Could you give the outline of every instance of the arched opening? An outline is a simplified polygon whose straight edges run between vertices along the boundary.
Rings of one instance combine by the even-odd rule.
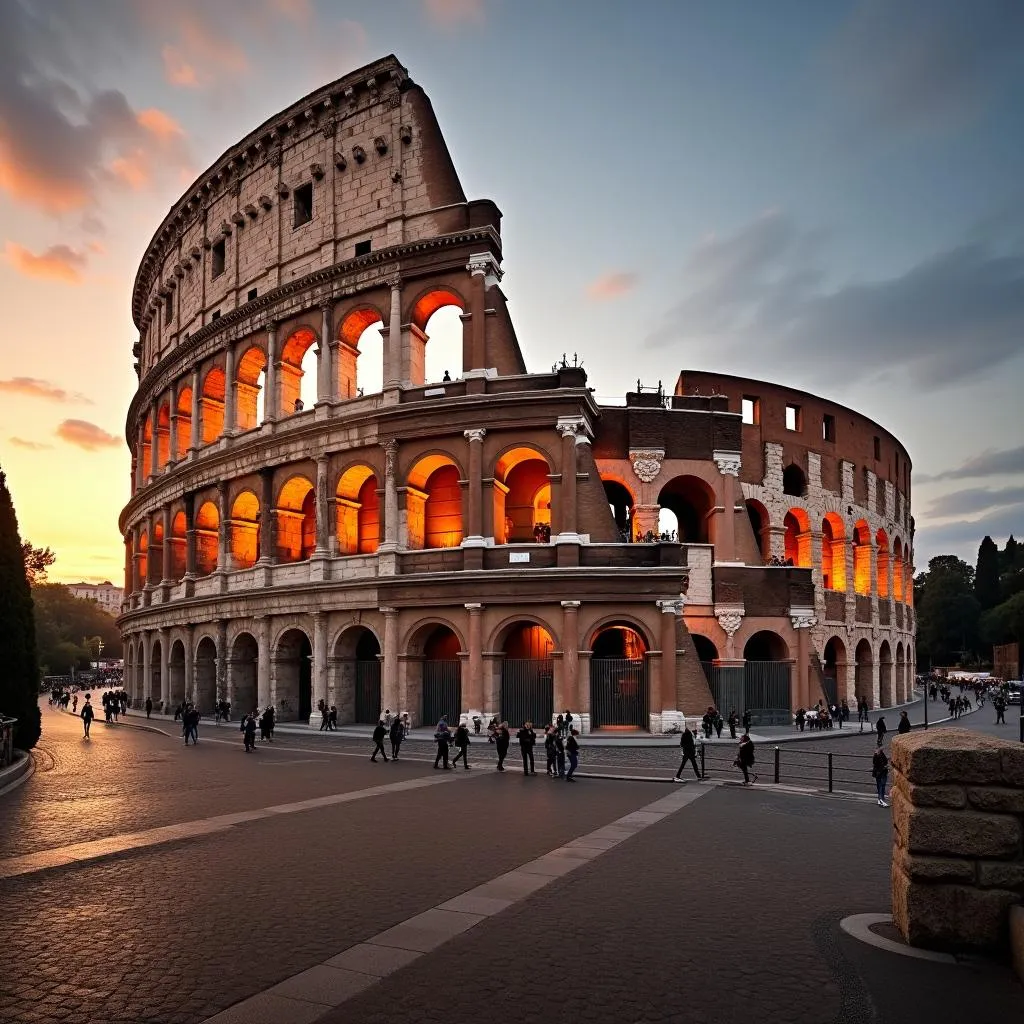
[[[787,644],[779,635],[769,630],[755,632],[744,645],[744,707],[751,713],[752,723],[759,725],[789,724],[791,711],[791,663]]]
[[[547,543],[551,536],[551,491],[549,478],[550,468],[545,458],[534,448],[521,446],[504,453],[495,465],[493,493],[494,497],[494,523],[495,541],[500,544],[532,542]]]
[[[845,531],[845,527],[840,516],[832,511],[825,515],[822,525],[822,565],[823,585],[825,590],[846,591]]]
[[[251,634],[243,632],[236,637],[232,644],[228,666],[228,695],[235,717],[240,719],[252,711],[258,711],[258,642]]]
[[[913,608],[914,602],[912,556],[909,545],[905,549],[904,580],[904,599],[907,606]]]
[[[902,642],[897,642],[895,664],[896,672],[896,680],[895,687],[896,703],[901,704],[906,703],[909,698],[906,680],[904,653],[904,648]]]
[[[381,706],[381,649],[378,639],[372,631],[364,627],[355,627],[342,632],[335,644],[334,657],[335,681],[330,690],[328,703],[337,706],[339,723],[377,724],[384,710]],[[398,713],[397,709],[387,709]]]
[[[210,637],[203,637],[197,647],[195,665],[195,704],[202,713],[208,713],[214,711],[217,700],[217,652],[216,645]]]
[[[175,459],[180,460],[186,457],[191,443],[192,417],[192,399],[193,395],[192,388],[188,386],[183,386],[178,393],[177,404],[177,422]]]
[[[458,547],[463,540],[462,500],[459,469],[451,458],[440,453],[421,458],[410,472],[406,492],[408,548],[412,549]]]
[[[873,706],[873,658],[870,644],[867,639],[862,639],[857,645],[855,651],[855,695],[858,699],[862,697],[866,697],[869,707]]]
[[[715,494],[705,481],[693,476],[681,476],[675,478],[663,487],[657,499],[663,513],[659,520],[659,528],[664,532],[674,532],[681,543],[712,543],[709,524],[712,512],[715,506]]]
[[[501,719],[511,723],[520,724],[528,721],[541,726],[551,722],[554,714],[553,652],[554,642],[550,634],[543,626],[530,622],[519,622],[509,627],[502,648],[503,654],[501,682]]]
[[[169,663],[169,698],[171,707],[175,708],[186,700],[186,669],[184,645],[181,640],[177,640],[171,645]]]
[[[214,366],[208,371],[203,382],[200,405],[201,442],[205,445],[210,444],[222,435],[224,426],[225,394],[226,381],[224,371],[219,367]]]
[[[791,464],[783,470],[783,493],[792,496],[801,497],[805,496],[807,488],[806,477],[802,469],[795,464]]]
[[[301,327],[289,336],[282,347],[279,373],[280,405],[279,416],[283,418],[305,410],[313,409],[317,398],[317,361],[316,350],[317,336],[311,328]]]
[[[605,493],[621,542],[629,542],[635,539],[633,520],[634,508],[634,499],[629,489],[617,480],[602,479]]]
[[[150,656],[150,668],[148,684],[148,695],[152,698],[154,705],[159,706],[162,701],[161,668],[163,662],[161,640],[153,640]],[[166,712],[168,708],[162,708]]]
[[[279,639],[273,658],[274,680],[274,698],[278,719],[283,722],[294,721],[309,721],[312,709],[312,649],[309,639],[302,630],[294,628],[286,631]]]
[[[339,342],[337,350],[336,389],[338,396],[344,400],[379,392],[383,389],[383,341],[381,330],[383,323],[382,314],[376,308],[367,307],[354,310],[347,314],[339,328]]]
[[[253,567],[259,556],[260,510],[259,501],[252,491],[243,491],[235,499],[232,505],[229,526],[229,549],[230,565],[232,569],[247,569]]]
[[[432,629],[428,627],[422,642],[422,658],[421,695],[422,721],[430,726],[444,716],[450,724],[458,721],[462,709],[460,643],[455,633],[448,626],[437,626]]]
[[[169,401],[164,401],[159,405],[157,421],[157,453],[158,469],[163,470],[171,459],[170,444],[170,406]]]
[[[879,528],[876,534],[876,545],[877,551],[876,555],[877,567],[877,596],[881,599],[889,599],[889,544],[887,535],[884,529]]]
[[[647,659],[648,646],[640,632],[630,624],[608,624],[598,630],[592,638],[590,667],[591,725],[594,729],[646,729],[650,728]]]
[[[261,347],[254,345],[247,350],[238,363],[236,378],[236,404],[237,426],[240,431],[248,431],[261,425],[265,421],[266,383],[266,375],[267,359],[266,354]]]
[[[149,576],[148,581],[152,586],[161,583],[163,561],[164,533],[162,521],[158,519],[153,526],[152,539],[149,546],[149,556],[148,560]]]
[[[195,556],[197,577],[208,576],[216,570],[218,558],[219,522],[219,513],[215,503],[208,501],[201,505],[195,520]]]
[[[141,479],[144,481],[151,476],[152,462],[153,421],[151,415],[147,415],[143,422],[143,426],[142,441],[140,446],[141,474]]]
[[[700,634],[692,633],[691,635],[699,662],[706,664],[710,664],[718,660],[719,654],[716,645],[708,638]]]
[[[466,311],[461,297],[450,289],[440,288],[431,291],[417,300],[413,308],[411,320],[408,383],[412,386],[420,386],[427,382],[443,383],[446,376],[453,380],[461,377],[463,364],[463,325],[460,316]]]
[[[861,518],[855,525],[852,539],[855,594],[864,596],[871,595],[871,551],[870,532],[867,522]]]
[[[788,564],[799,567],[810,567],[812,562],[810,521],[807,514],[803,509],[794,508],[789,510],[784,518],[785,536],[785,558]]]
[[[770,556],[770,517],[764,505],[755,499],[746,499],[745,504],[746,512],[757,548],[763,562],[768,560]]]
[[[336,491],[336,534],[339,554],[346,555],[373,553],[378,549],[380,538],[380,504],[377,479],[372,469],[365,465],[357,465],[346,470],[339,479]]]
[[[882,640],[879,651],[879,706],[884,708],[893,706],[896,702],[894,698],[892,671],[892,654],[890,646],[887,640]]]
[[[893,596],[896,601],[903,601],[904,591],[904,566],[901,539],[896,537],[893,547]]]
[[[149,582],[148,569],[149,564],[148,549],[149,545],[147,532],[144,530],[140,533],[136,555],[138,566],[138,576],[140,588],[147,586]]]
[[[180,582],[186,572],[187,553],[186,518],[184,512],[179,511],[172,517],[171,526],[171,535],[167,542],[171,544],[171,578],[175,583]]]
[[[824,655],[823,674],[826,700],[830,705],[839,703],[846,695],[847,663],[847,656],[845,644],[839,637],[833,637],[825,644]]]
[[[315,491],[312,483],[303,476],[293,476],[285,483],[279,493],[275,510],[277,526],[276,533],[276,550],[278,563],[292,563],[310,559],[316,546],[316,522]]]

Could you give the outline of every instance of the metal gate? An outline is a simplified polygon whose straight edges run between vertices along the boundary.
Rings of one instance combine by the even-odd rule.
[[[791,724],[791,700],[790,681],[791,667],[787,662],[767,661],[746,661],[744,665],[744,695],[745,707],[750,710],[755,723],[760,725]]]
[[[354,722],[358,724],[376,724],[380,719],[382,711],[381,702],[381,663],[376,660],[356,660],[354,664],[355,696]]]
[[[743,670],[736,666],[718,666],[710,662],[701,662],[706,676],[715,706],[725,718],[735,709],[739,715],[745,710],[744,675]],[[700,709],[701,715],[705,709]]]
[[[827,704],[830,706],[839,704],[838,689],[837,679],[834,675],[830,675],[826,670],[822,677],[822,684]]]
[[[457,723],[461,712],[461,662],[457,659],[451,660],[427,660],[423,661],[422,689],[423,723],[429,726],[435,724],[444,716],[450,724]]]
[[[590,669],[591,715],[591,726],[595,729],[605,727],[628,727],[646,730],[650,728],[648,690],[647,661],[643,660],[601,659],[591,659]]]
[[[527,721],[543,726],[551,722],[553,714],[553,662],[549,659],[504,659],[502,670],[501,717],[512,725],[520,725]]]

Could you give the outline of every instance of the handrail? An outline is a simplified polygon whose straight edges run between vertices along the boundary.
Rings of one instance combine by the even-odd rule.
[[[13,745],[13,737],[14,727],[19,719],[7,716],[0,715],[0,767],[5,767],[13,763],[14,750]]]

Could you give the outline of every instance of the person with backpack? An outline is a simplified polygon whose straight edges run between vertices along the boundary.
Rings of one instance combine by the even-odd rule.
[[[396,715],[392,720],[389,731],[389,736],[392,752],[392,760],[397,761],[399,758],[399,750],[405,735],[404,725],[400,716]]]
[[[682,773],[687,763],[692,764],[696,776],[699,781],[702,777],[696,760],[695,736],[686,723],[679,743],[682,750],[682,761],[672,781],[683,784],[686,780],[682,779]]]
[[[90,695],[86,695],[85,701],[82,709],[81,716],[84,728],[84,738],[90,738],[90,730],[94,715],[94,711],[90,701]]]
[[[889,806],[885,799],[885,795],[888,772],[888,758],[880,744],[872,756],[872,774],[876,782],[877,800],[878,806],[883,807]]]
[[[453,742],[457,752],[452,762],[452,768],[456,767],[461,757],[464,769],[469,770],[467,753],[470,742],[470,736],[468,726],[464,723],[460,722],[455,731]]]
[[[385,726],[383,719],[378,722],[373,732],[372,737],[375,745],[370,760],[375,763],[376,761],[378,752],[382,755],[385,763],[389,760],[383,746],[383,741],[388,732]]]
[[[738,750],[738,754],[734,764],[741,769],[744,777],[743,785],[749,785],[751,781],[750,775],[753,774],[753,781],[756,783],[758,775],[749,771],[753,766],[755,760],[754,753],[754,745],[750,738],[748,732],[741,738]]]

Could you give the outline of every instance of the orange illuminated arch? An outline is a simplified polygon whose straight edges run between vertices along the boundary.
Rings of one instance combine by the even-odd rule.
[[[904,593],[904,573],[903,550],[901,540],[897,537],[894,542],[893,549],[893,596],[896,601],[903,601]]]
[[[377,481],[374,471],[368,466],[360,464],[349,468],[340,477],[336,490],[336,528],[339,554],[373,553],[378,549],[380,537],[380,510]]]
[[[383,341],[380,328],[384,325],[382,311],[371,305],[357,307],[346,314],[339,325],[336,367],[336,394],[343,399],[354,398],[367,391],[375,392],[382,390],[384,373],[383,360]]]
[[[260,345],[253,345],[244,354],[238,363],[236,379],[237,428],[242,431],[252,430],[262,422],[259,407],[259,398],[262,388],[260,379],[264,377],[267,364],[267,355]]]
[[[185,386],[179,391],[177,401],[177,430],[175,459],[180,460],[186,456],[191,440],[192,410],[192,401],[193,393],[191,387]]]
[[[210,444],[222,435],[224,426],[224,416],[226,388],[226,379],[223,369],[215,366],[209,370],[204,378],[200,402],[201,440],[203,444]]]
[[[889,586],[888,582],[890,555],[888,537],[884,529],[880,528],[876,531],[877,590],[877,596],[882,599],[887,599],[889,595]]]
[[[217,567],[218,541],[220,518],[216,505],[210,500],[200,506],[195,519],[195,551],[196,571],[198,576],[209,576]]]
[[[830,512],[825,515],[822,525],[822,563],[823,585],[826,590],[843,591],[847,590],[846,572],[845,527],[843,519],[836,512]]]
[[[871,595],[871,536],[869,527],[865,519],[861,519],[855,524],[852,538],[854,570],[854,584],[855,592],[860,595]]]
[[[148,582],[148,566],[149,562],[148,555],[149,543],[147,531],[144,530],[140,533],[137,548],[138,570],[138,576],[140,587],[146,586]]]
[[[302,398],[304,378],[310,373],[315,379],[315,363],[307,356],[318,341],[318,336],[312,328],[304,326],[295,330],[285,341],[282,347],[279,378],[280,398],[279,416],[287,417],[297,412],[296,402]]]
[[[236,569],[246,569],[252,567],[259,557],[259,523],[260,509],[259,500],[253,492],[246,490],[237,495],[232,505],[230,518],[229,549],[232,567]]]
[[[316,506],[314,485],[304,476],[296,475],[287,480],[280,490],[275,508],[277,525],[276,538],[277,557],[279,562],[299,562],[310,558],[316,546]]]
[[[494,533],[496,544],[540,541],[546,542],[550,538],[551,512],[550,464],[546,456],[536,447],[521,445],[505,451],[497,461],[494,471]]]
[[[462,501],[459,467],[451,457],[442,453],[434,453],[419,459],[409,471],[406,491],[408,542],[409,548],[457,547],[463,540]]]
[[[162,574],[164,538],[164,531],[162,521],[158,519],[153,526],[149,549],[149,564],[150,578],[149,582],[155,584],[160,582]]]
[[[171,546],[171,578],[176,582],[180,581],[186,572],[186,518],[183,511],[178,511],[173,517],[171,523],[171,534],[167,541]]]
[[[435,312],[445,306],[456,306],[464,312],[467,304],[463,298],[455,291],[449,288],[442,287],[430,290],[417,299],[412,308],[411,322],[422,331],[426,330],[426,325]]]
[[[170,401],[163,401],[158,408],[157,427],[157,460],[159,469],[165,468],[170,458]]]
[[[795,566],[808,568],[811,564],[811,543],[810,522],[806,511],[800,508],[791,508],[784,517],[785,537],[785,558]]]
[[[142,441],[140,446],[141,476],[144,481],[150,475],[151,469],[151,450],[153,435],[153,423],[151,414],[147,414],[143,421],[142,434]]]

